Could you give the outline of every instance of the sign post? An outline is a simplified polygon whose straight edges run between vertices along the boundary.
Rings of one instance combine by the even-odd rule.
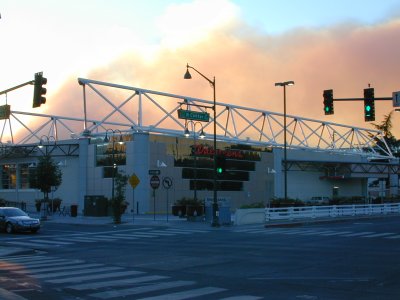
[[[133,190],[132,191],[132,221],[134,224],[134,203],[135,205],[134,195],[135,189],[140,182],[140,181],[136,174],[134,172],[129,178],[128,180]]]
[[[153,219],[155,220],[156,203],[155,198],[155,190],[159,188],[160,182],[160,177],[159,179],[158,175],[153,175],[150,179],[150,186],[152,187],[153,191],[153,204],[154,202],[153,209]]]
[[[169,177],[164,177],[162,183],[163,187],[167,190],[167,204],[166,208],[167,220],[168,223],[169,209],[169,194],[168,190],[172,187],[172,179]]]

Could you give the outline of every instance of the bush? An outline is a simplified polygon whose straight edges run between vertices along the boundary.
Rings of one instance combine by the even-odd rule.
[[[286,198],[288,199],[280,198],[274,198],[271,202],[271,206],[272,208],[281,207],[296,207],[303,206],[306,204],[302,201],[297,199]]]
[[[244,209],[259,208],[265,208],[265,204],[262,202],[256,202],[254,203],[249,204],[245,204],[241,206],[240,205],[240,209]]]

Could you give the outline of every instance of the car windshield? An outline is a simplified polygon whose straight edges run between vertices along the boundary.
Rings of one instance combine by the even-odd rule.
[[[4,215],[8,217],[14,217],[23,216],[27,216],[27,214],[23,211],[17,208],[12,208],[8,209],[4,209]]]

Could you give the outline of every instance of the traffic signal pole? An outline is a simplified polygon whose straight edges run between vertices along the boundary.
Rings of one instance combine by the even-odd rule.
[[[33,85],[35,82],[36,81],[32,80],[16,86],[3,91],[0,91],[0,95],[5,94],[11,91],[18,89],[27,85]]]
[[[374,104],[376,100],[385,101],[395,99],[392,97],[374,97],[374,88],[369,87],[364,90],[364,98],[333,98],[333,90],[324,90],[323,96],[324,98],[324,111],[325,115],[329,115],[334,114],[333,103],[336,101],[364,101],[364,118],[366,122],[373,121],[375,120],[375,106]]]

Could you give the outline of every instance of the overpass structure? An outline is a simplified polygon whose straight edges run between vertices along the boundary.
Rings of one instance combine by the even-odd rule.
[[[185,96],[81,78],[77,81],[83,88],[83,103],[82,107],[83,115],[79,117],[53,115],[16,111],[11,110],[9,118],[3,120],[0,142],[3,144],[20,145],[39,142],[42,136],[51,137],[55,140],[101,135],[109,128],[117,128],[123,132],[145,132],[164,135],[181,136],[186,126],[185,121],[178,118],[177,112],[180,108],[207,113],[207,108],[213,105],[212,101]],[[392,158],[393,156],[380,131],[305,118],[293,115],[287,115],[287,147],[295,149],[305,149],[344,154],[357,154],[373,158]],[[216,107],[217,115],[216,119],[218,140],[248,144],[264,147],[282,147],[284,143],[283,139],[284,133],[283,114],[264,110],[217,102]],[[206,134],[206,138],[211,138],[213,134],[212,125],[213,120],[210,116],[210,122],[202,124],[202,128]]]

